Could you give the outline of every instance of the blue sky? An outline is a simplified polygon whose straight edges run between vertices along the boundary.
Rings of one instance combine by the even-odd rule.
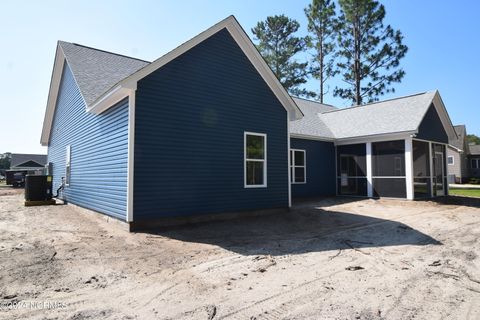
[[[251,36],[250,28],[269,15],[283,13],[300,21],[302,34],[307,30],[303,9],[310,1],[291,0],[191,1],[21,1],[4,1],[0,13],[0,93],[1,99],[0,152],[47,153],[39,143],[57,39],[74,42],[148,60],[153,60],[232,13]],[[396,85],[396,93],[385,97],[390,98],[435,89],[439,89],[454,124],[466,124],[468,132],[480,135],[480,105],[477,101],[478,80],[480,73],[480,36],[479,1],[456,1],[456,2],[427,0],[417,1],[411,0],[395,1],[383,1],[387,10],[386,22],[403,32],[409,52],[401,64],[407,73],[401,84]],[[347,102],[328,96],[325,102],[340,106],[347,106]],[[316,83],[311,82],[309,86],[316,87]]]

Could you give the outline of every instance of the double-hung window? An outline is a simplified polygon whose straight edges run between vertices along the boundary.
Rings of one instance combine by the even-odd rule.
[[[471,167],[472,169],[476,169],[480,168],[480,159],[471,159]]]
[[[71,149],[70,145],[68,145],[66,146],[65,165],[65,185],[68,186],[70,185],[71,165]]]
[[[448,155],[447,160],[448,165],[454,165],[454,158],[453,156],[449,156]]]
[[[306,154],[305,150],[291,149],[290,154],[291,177],[291,183],[297,184],[306,183]]]
[[[267,146],[267,138],[265,134],[246,132],[244,134],[244,149],[245,183],[245,187],[267,187]]]

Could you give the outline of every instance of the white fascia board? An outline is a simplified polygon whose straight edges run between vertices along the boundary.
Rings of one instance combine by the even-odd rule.
[[[65,62],[65,56],[59,44],[57,46],[52,74],[47,102],[42,131],[40,142],[42,146],[48,146],[50,135],[51,128],[53,121],[55,106],[57,100],[61,79]]]
[[[408,131],[406,132],[386,134],[382,134],[366,136],[337,139],[335,141],[335,145],[345,145],[372,142],[390,141],[397,140],[404,140],[410,138],[416,134],[416,131]]]
[[[308,140],[320,141],[327,142],[333,142],[336,140],[332,138],[331,138],[315,136],[299,134],[294,133],[290,133],[290,138],[294,138]]]
[[[87,107],[87,112],[95,114],[99,114],[105,111],[130,95],[131,89],[126,87],[117,86],[111,90],[108,94],[104,95],[93,104],[89,107]]]
[[[293,100],[280,83],[259,53],[253,44],[237,21],[233,16],[229,17],[221,21],[158,59],[147,65],[118,83],[115,87],[111,89],[101,96],[97,101],[102,100],[118,87],[126,87],[131,89],[137,82],[199,44],[212,36],[221,30],[226,28],[231,35],[270,88],[289,114],[289,119],[294,120],[302,118],[303,114]]]

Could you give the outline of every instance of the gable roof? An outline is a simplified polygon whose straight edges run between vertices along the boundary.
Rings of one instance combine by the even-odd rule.
[[[230,16],[223,20],[154,61],[150,63],[145,61],[87,47],[65,42],[59,42],[56,54],[41,139],[42,146],[48,144],[53,117],[63,68],[66,61],[69,65],[87,106],[87,112],[98,114],[103,112],[135,91],[138,81],[225,28],[236,42],[288,113],[290,121],[303,117],[302,113],[292,98],[283,87],[234,16]]]
[[[325,113],[325,112],[337,110],[337,108],[332,106],[300,98],[294,98],[294,100],[304,115],[304,117],[298,120],[290,122],[290,133],[295,137],[314,136],[321,140],[332,140],[335,138],[332,132],[317,114]]]
[[[430,106],[434,105],[447,133],[450,138],[457,138],[449,117],[437,90],[413,95],[383,101],[369,104],[341,109],[330,110],[326,110],[322,107],[315,111],[308,112],[305,116],[311,119],[302,121],[305,126],[310,128],[303,128],[298,125],[293,126],[292,132],[298,134],[309,132],[316,137],[315,130],[326,127],[330,131],[331,135],[325,135],[329,138],[340,139],[345,139],[403,133],[406,134],[413,134],[417,133],[418,129]]]
[[[457,135],[457,139],[450,139],[449,142],[450,145],[461,151],[464,151],[465,145],[466,133],[466,129],[465,125],[456,125],[455,124],[454,129]]]
[[[469,145],[469,149],[470,153],[468,154],[473,155],[480,155],[480,145]]]
[[[32,161],[40,165],[41,166],[45,166],[47,163],[47,155],[35,154],[24,154],[12,153],[11,156],[11,163],[10,167],[12,168],[17,167],[30,161]]]
[[[150,63],[150,62],[109,52],[68,42],[59,41],[57,46],[62,50],[64,55],[87,106],[89,106],[108,90],[117,83]]]

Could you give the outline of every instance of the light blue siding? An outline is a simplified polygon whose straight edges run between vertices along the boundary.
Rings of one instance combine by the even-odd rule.
[[[127,186],[128,136],[128,100],[124,100],[104,113],[97,115],[86,112],[86,107],[71,71],[67,64],[65,64],[52,127],[48,150],[48,161],[53,163],[54,189],[55,191],[61,183],[61,178],[65,176],[65,168],[66,146],[71,145],[71,177],[70,186],[66,187],[65,194],[68,202],[112,216],[122,219],[126,218]]]

